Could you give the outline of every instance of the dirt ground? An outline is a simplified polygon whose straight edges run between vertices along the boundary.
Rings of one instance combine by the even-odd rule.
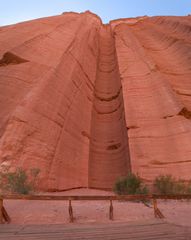
[[[68,206],[68,201],[55,201],[9,200],[4,201],[4,205],[12,220],[13,224],[63,224],[69,223]],[[74,212],[75,223],[95,223],[93,222],[105,223],[110,222],[109,217],[109,201],[72,201],[73,212]],[[114,222],[130,222],[140,220],[150,220],[154,219],[154,214],[153,209],[151,203],[149,207],[142,203],[118,201],[113,201],[114,213]],[[165,217],[165,221],[180,225],[187,226],[191,226],[191,201],[177,201],[171,200],[165,201],[159,200],[158,205],[159,209],[161,210]],[[57,195],[113,195],[113,193],[99,190],[81,189],[77,189],[68,191],[56,193],[52,193],[50,194]],[[44,193],[49,195],[50,193]]]

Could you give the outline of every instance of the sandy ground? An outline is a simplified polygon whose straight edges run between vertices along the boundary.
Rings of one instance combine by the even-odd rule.
[[[13,224],[58,224],[69,223],[68,206],[68,201],[49,201],[9,200],[4,201],[4,205],[10,216]],[[75,223],[92,223],[96,222],[103,223],[111,222],[109,219],[109,201],[73,201],[72,203],[75,220]],[[154,215],[152,207],[148,207],[141,203],[131,202],[113,201],[114,213],[114,222],[142,221],[150,220],[154,219]],[[191,226],[191,201],[159,201],[158,204],[159,209],[161,210],[165,217],[165,221],[185,226]],[[56,195],[113,195],[113,193],[104,191],[97,190],[81,189],[77,189],[64,192],[56,193],[50,193]]]

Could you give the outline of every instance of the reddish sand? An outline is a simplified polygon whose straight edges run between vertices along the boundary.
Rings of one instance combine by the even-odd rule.
[[[69,223],[68,210],[68,201],[37,201],[15,200],[5,200],[5,206],[12,219],[13,224],[63,224]],[[108,217],[109,207],[109,201],[73,201],[72,203],[74,214],[75,219],[75,223],[87,223],[102,222],[106,223],[110,221]],[[146,206],[142,203],[117,201],[113,201],[114,211],[114,222],[127,222],[141,220],[147,220],[154,219],[153,209]],[[181,225],[191,226],[191,222],[190,218],[191,212],[191,203],[187,201],[159,201],[158,206],[162,212],[165,216],[164,222],[165,221]],[[113,193],[104,191],[83,189],[79,189],[58,193],[54,193],[54,195],[112,195]]]

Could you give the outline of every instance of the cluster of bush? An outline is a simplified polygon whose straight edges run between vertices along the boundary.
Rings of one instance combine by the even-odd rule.
[[[0,175],[0,188],[1,192],[7,193],[24,194],[28,194],[35,191],[37,183],[37,178],[40,172],[41,171],[37,168],[34,168],[29,170],[29,174],[27,174],[25,170],[21,168],[17,168],[14,172],[10,172],[9,170],[1,172]]]
[[[191,182],[189,183],[185,183],[184,181],[175,179],[173,176],[169,175],[162,175],[157,177],[156,177],[153,184],[153,193],[160,194],[191,194]],[[126,195],[131,194],[129,195],[140,194],[148,194],[149,190],[148,186],[145,185],[142,180],[139,176],[133,173],[129,173],[126,177],[123,177],[117,180],[114,186],[114,192],[119,195]]]
[[[0,190],[3,192],[22,194],[28,194],[35,191],[37,183],[37,178],[40,172],[40,170],[36,168],[30,169],[29,174],[26,173],[26,171],[18,167],[13,173],[8,171],[0,173]],[[155,178],[153,185],[153,193],[160,194],[191,194],[191,182],[184,183],[184,181],[175,179],[172,175],[162,175]],[[126,177],[123,177],[117,180],[115,184],[113,189],[116,194],[121,195],[147,194],[150,192],[148,187],[144,184],[142,179],[137,175],[133,173],[129,173]]]

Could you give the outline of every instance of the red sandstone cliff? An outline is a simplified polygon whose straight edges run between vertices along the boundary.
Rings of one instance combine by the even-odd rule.
[[[131,170],[137,173],[146,180],[150,181],[158,174],[169,173],[187,180],[190,179],[191,161],[191,87],[190,83],[191,75],[191,17],[146,17],[131,19],[121,19],[113,21],[108,25],[103,25],[96,15],[87,12],[82,14],[68,13],[59,16],[40,19],[0,28],[0,156],[1,168],[8,166],[12,168],[19,167],[29,169],[35,167],[41,169],[40,180],[40,189],[59,190],[80,187],[110,188],[117,177],[124,175]]]

